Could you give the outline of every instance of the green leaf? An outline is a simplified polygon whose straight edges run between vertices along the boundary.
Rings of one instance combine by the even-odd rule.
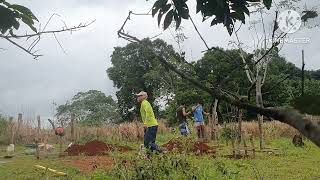
[[[245,17],[244,13],[240,12],[235,12],[231,13],[231,16],[236,19],[240,20],[244,25],[245,23]]]
[[[27,16],[23,14],[21,14],[22,21],[27,25],[35,32],[37,32],[37,29],[33,26],[34,22],[30,16]]]
[[[164,13],[162,13],[164,12],[160,10],[158,14],[158,26],[160,26],[161,20]]]
[[[160,7],[161,3],[161,0],[157,0],[154,4],[152,8],[152,16],[155,17],[153,16],[157,13],[161,6]]]
[[[174,11],[174,17],[176,24],[176,29],[178,29],[181,23],[181,18],[176,11],[175,13]]]
[[[16,19],[13,25],[13,26],[17,31],[19,29],[20,25],[20,24]]]
[[[231,19],[230,18],[227,22],[226,26],[229,34],[231,36],[233,32],[234,28],[234,25]]]
[[[172,5],[170,4],[166,4],[162,9],[163,12],[165,13],[170,9]]]
[[[196,10],[196,14],[197,13],[202,10],[203,0],[197,0]]]
[[[244,9],[244,11],[249,17],[250,13],[249,9],[245,6]]]
[[[182,8],[180,14],[181,17],[185,19],[189,19],[189,10],[187,5],[185,4]]]
[[[265,5],[268,10],[271,8],[272,0],[263,0],[264,5]]]
[[[170,10],[166,15],[164,22],[164,30],[166,30],[170,25],[172,21],[173,17],[173,10]]]
[[[168,0],[157,0],[154,4],[152,8],[152,16],[154,17],[156,13],[160,10],[164,11],[163,10],[163,9],[166,4]]]
[[[156,13],[157,13],[160,8],[159,6],[155,7],[155,5],[152,9],[152,17],[154,17]]]
[[[15,4],[9,6],[8,7],[17,11],[25,15],[30,17],[31,19],[35,19],[37,22],[38,20],[35,16],[31,11],[31,10],[23,6]]]
[[[211,23],[211,26],[216,25],[218,22],[216,18],[214,18]]]

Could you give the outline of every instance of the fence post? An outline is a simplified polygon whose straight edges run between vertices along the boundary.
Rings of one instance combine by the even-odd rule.
[[[255,159],[255,148],[254,144],[253,135],[250,135],[250,141],[252,149],[253,156]]]
[[[238,142],[240,145],[242,138],[242,118],[243,114],[242,109],[239,109],[238,125]]]
[[[41,126],[40,121],[40,117],[38,114],[37,119],[37,125],[38,123],[37,133],[36,142],[35,140],[36,144],[36,158],[39,159],[40,159],[40,151],[39,147],[40,133]],[[44,147],[45,149],[47,148],[45,147]]]
[[[21,135],[20,130],[22,123],[22,113],[19,113],[18,116],[18,125],[15,139],[15,143],[17,143],[21,138],[20,139]]]
[[[75,115],[73,112],[71,115],[71,124],[70,122],[71,130],[71,141],[73,142],[75,140],[74,131],[74,125]]]
[[[9,118],[10,132],[10,141],[9,139],[10,143],[10,144],[14,144],[14,138],[15,134],[14,129],[13,117],[10,116]]]

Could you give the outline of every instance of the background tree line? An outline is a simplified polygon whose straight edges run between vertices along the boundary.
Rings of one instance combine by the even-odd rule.
[[[124,121],[132,121],[137,111],[128,111],[133,108],[138,110],[133,94],[143,89],[152,95],[150,101],[157,111],[158,117],[163,117],[169,120],[169,124],[176,123],[175,112],[177,107],[182,101],[190,105],[195,104],[198,99],[202,99],[207,107],[210,107],[212,100],[209,94],[200,90],[181,78],[162,67],[156,60],[154,55],[147,49],[137,43],[131,43],[124,47],[117,47],[111,57],[113,66],[107,70],[109,78],[113,81],[115,86],[119,89],[117,92],[117,96],[120,113]],[[246,96],[250,87],[250,83],[246,80],[246,75],[242,68],[234,69],[234,62],[225,56],[225,53],[229,54],[235,61],[241,61],[238,49],[227,50],[221,49],[207,51],[202,58],[194,62],[189,62],[195,67],[190,74],[190,76],[198,77],[196,80],[209,86],[213,86],[220,83],[226,76],[230,76],[229,80],[221,85],[230,92],[239,96]],[[267,107],[284,106],[292,106],[295,99],[300,96],[301,88],[301,70],[293,64],[289,62],[277,53],[273,53],[268,70],[269,75],[262,90],[264,99],[264,104]],[[319,95],[318,87],[320,89],[319,70],[317,71],[306,71],[305,92],[308,95]],[[153,45],[155,50],[174,52],[172,57],[169,58],[172,63],[178,66],[186,66],[185,63],[179,62],[175,56],[179,56],[170,45],[159,39],[152,41],[145,39],[143,43],[148,43]],[[223,115],[229,111],[227,104],[221,103],[219,106],[218,115],[224,120]],[[159,111],[159,104],[165,108]],[[254,97],[254,91],[249,93]],[[156,61],[148,61],[148,58]],[[254,103],[254,98],[250,99]],[[161,103],[158,102],[161,98]]]

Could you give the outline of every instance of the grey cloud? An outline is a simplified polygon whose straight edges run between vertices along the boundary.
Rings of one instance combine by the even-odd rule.
[[[52,101],[62,104],[78,92],[93,89],[100,90],[108,95],[114,95],[116,90],[113,86],[113,82],[109,80],[105,71],[111,65],[110,56],[115,46],[125,46],[127,42],[117,37],[117,31],[127,16],[129,9],[138,12],[146,12],[150,10],[153,1],[136,0],[132,1],[126,0],[122,1],[98,0],[72,0],[68,1],[56,0],[54,1],[13,1],[28,6],[32,9],[43,24],[48,20],[52,13],[57,13],[62,16],[53,20],[48,27],[49,30],[59,28],[64,25],[59,18],[63,19],[69,25],[76,25],[81,22],[87,22],[96,18],[96,22],[89,27],[79,32],[59,34],[58,38],[68,54],[64,54],[52,36],[44,36],[37,48],[45,55],[36,61],[22,51],[3,40],[0,40],[0,48],[6,48],[6,51],[0,51],[0,112],[12,115],[22,111],[28,114],[38,114],[47,117],[52,115]],[[290,61],[298,65],[300,64],[299,53],[303,47],[306,51],[307,68],[312,69],[320,69],[320,59],[319,44],[320,40],[319,29],[300,31],[294,36],[309,36],[312,40],[311,44],[302,45],[287,44],[281,53]],[[176,47],[169,30],[163,32],[158,28],[156,20],[150,17],[134,16],[128,24],[126,30],[139,38],[150,37],[162,33],[161,37]],[[231,39],[222,25],[210,27],[208,22],[202,23],[200,15],[194,15],[193,17],[198,27],[210,46],[220,46],[228,49],[228,43]],[[190,21],[183,21],[184,31],[189,38],[184,42],[183,47],[186,52],[188,60],[197,60],[203,55],[202,51],[205,47],[191,25]],[[243,39],[248,39],[248,33],[243,29],[240,35]]]

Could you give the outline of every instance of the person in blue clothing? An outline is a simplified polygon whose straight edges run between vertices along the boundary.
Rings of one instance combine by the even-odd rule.
[[[195,124],[197,132],[198,137],[200,140],[204,138],[204,133],[205,127],[204,118],[203,114],[204,115],[208,116],[210,114],[206,112],[205,112],[203,108],[203,104],[201,100],[199,100],[196,106],[192,107],[193,114],[195,119]]]

